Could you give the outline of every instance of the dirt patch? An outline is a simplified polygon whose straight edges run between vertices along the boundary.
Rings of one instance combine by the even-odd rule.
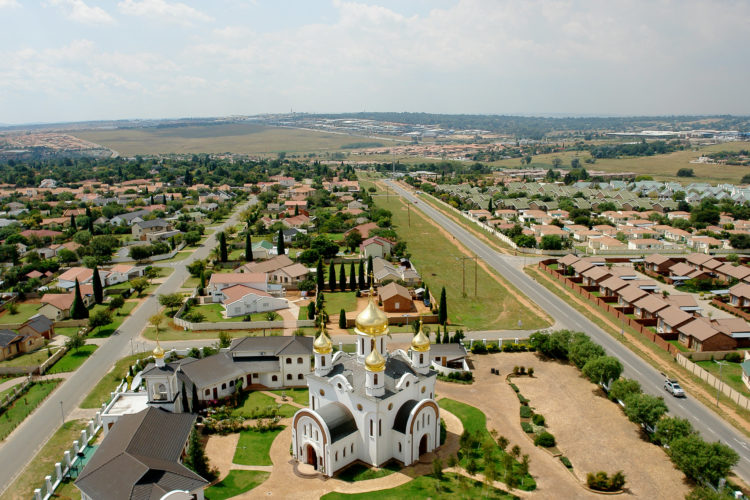
[[[232,467],[233,459],[240,435],[238,432],[226,435],[220,435],[214,434],[209,436],[208,440],[205,447],[206,454],[210,459],[210,463],[212,467],[216,467],[219,471],[219,480],[223,479],[229,472]]]

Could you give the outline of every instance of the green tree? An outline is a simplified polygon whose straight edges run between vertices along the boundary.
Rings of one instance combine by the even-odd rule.
[[[725,488],[720,491],[715,491],[709,487],[695,487],[685,498],[685,500],[734,500],[735,498],[731,488]]]
[[[438,312],[438,320],[440,324],[445,325],[447,322],[448,317],[447,308],[447,300],[445,287],[443,286],[441,291],[439,307]]]
[[[642,393],[633,393],[626,397],[625,402],[625,413],[632,422],[654,428],[661,417],[667,412],[667,408],[662,397],[658,397]]]
[[[361,259],[359,262],[357,281],[357,284],[360,290],[364,288],[366,283],[365,279],[364,268],[364,264]]]
[[[659,420],[652,438],[655,443],[662,445],[668,445],[674,440],[691,435],[695,432],[689,420],[677,417],[664,417]]]
[[[277,254],[280,256],[285,255],[285,245],[283,231],[280,227],[278,232],[277,239]]]
[[[374,273],[373,262],[373,258],[371,254],[368,258],[367,275],[367,287],[373,287],[374,285],[370,276],[371,273]]]
[[[84,337],[78,334],[74,334],[67,340],[65,344],[68,349],[76,352],[85,345],[85,341]]]
[[[187,245],[192,246],[194,246],[200,241],[201,237],[200,233],[197,231],[188,231],[188,232],[184,234],[183,239]]]
[[[677,172],[677,177],[695,177],[694,170],[690,168],[680,168]]]
[[[358,230],[354,229],[345,236],[344,241],[345,246],[349,248],[350,252],[354,252],[356,248],[359,247],[363,240],[362,236]]]
[[[324,278],[323,265],[322,258],[318,258],[316,269],[317,291],[317,293],[321,293],[323,291],[324,283]]]
[[[94,312],[89,318],[88,327],[93,330],[100,327],[108,325],[112,322],[112,313],[107,309],[101,309]]]
[[[111,296],[111,297],[108,304],[108,308],[111,310],[116,310],[122,308],[125,302],[125,299],[119,294],[118,294]]]
[[[158,296],[158,300],[161,305],[171,310],[172,313],[176,311],[182,305],[183,301],[183,296],[179,293],[173,293],[169,294],[161,294]]]
[[[245,243],[245,258],[246,262],[253,262],[252,242],[250,233],[249,232],[246,234]]]
[[[572,362],[581,370],[588,360],[603,356],[606,354],[603,348],[599,345],[593,342],[584,334],[578,334],[577,338],[575,333],[574,336],[568,348],[568,359]]]
[[[196,277],[200,277],[206,267],[205,260],[196,260],[187,265],[187,269],[191,276]]]
[[[336,289],[337,280],[336,279],[335,267],[333,261],[331,261],[329,265],[329,287],[331,292],[334,292]]]
[[[72,319],[87,319],[89,316],[89,312],[84,303],[81,295],[80,286],[78,281],[76,278],[75,283],[74,300],[71,309],[70,315]]]
[[[94,299],[96,304],[101,304],[103,301],[103,289],[98,269],[96,265],[93,268],[92,283]]]
[[[670,444],[669,454],[676,466],[689,478],[698,482],[705,481],[713,485],[717,485],[719,480],[727,476],[731,469],[739,460],[739,456],[732,448],[719,442],[707,443],[697,435],[691,434],[691,435],[676,439]]]
[[[596,358],[590,359],[585,364],[582,369],[583,374],[589,378],[592,382],[608,384],[609,382],[618,379],[623,370],[623,366],[618,359],[610,356],[601,356]]]
[[[226,331],[220,331],[219,334],[218,339],[220,348],[228,348],[231,344],[232,339],[230,334]]]
[[[130,281],[130,286],[138,295],[140,297],[145,289],[150,285],[147,279],[143,277],[139,277],[134,279]]]
[[[611,384],[609,391],[609,398],[615,401],[618,400],[624,402],[627,397],[632,394],[641,392],[641,387],[639,382],[635,380],[626,378],[619,378]]]
[[[210,468],[209,462],[197,431],[193,429],[189,437],[187,455],[183,463],[189,468],[209,482],[216,478],[216,472]]]
[[[353,260],[350,264],[349,275],[349,290],[354,292],[357,288],[356,276],[355,271],[355,266]]]
[[[544,250],[561,250],[563,247],[563,241],[561,237],[557,235],[546,235],[541,238],[540,248]]]
[[[74,233],[75,232],[77,231],[77,227],[75,217],[72,213],[70,216],[70,227]]]
[[[346,279],[345,268],[343,261],[340,265],[339,272],[339,287],[340,291],[345,292],[347,287],[347,283]]]
[[[315,317],[316,309],[315,302],[310,302],[307,307],[307,318],[312,321]]]
[[[439,480],[443,480],[443,464],[441,459],[437,457],[433,460],[432,465],[433,477],[434,477]]]
[[[226,240],[226,236],[224,232],[220,232],[219,237],[220,250],[219,257],[221,262],[227,262],[228,258],[227,245]]]
[[[345,309],[342,308],[340,311],[339,320],[339,328],[344,329],[346,329],[346,313]]]

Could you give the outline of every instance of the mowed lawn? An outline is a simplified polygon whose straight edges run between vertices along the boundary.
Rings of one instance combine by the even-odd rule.
[[[231,470],[227,476],[221,481],[212,486],[208,487],[204,492],[205,500],[223,500],[231,498],[248,491],[256,487],[262,483],[270,476],[270,472],[259,471],[237,470]]]
[[[36,314],[41,305],[42,304],[38,303],[19,303],[17,306],[17,310],[16,314],[11,314],[9,310],[6,309],[0,316],[0,324],[4,325],[9,324],[17,324],[23,323],[32,316]]]
[[[0,418],[0,439],[3,439],[33,411],[57,386],[61,381],[61,379],[51,379],[32,383],[29,387],[26,393],[22,395],[11,404],[2,414]]]
[[[462,280],[461,261],[457,258],[465,256],[445,234],[425,219],[417,209],[411,209],[411,222],[409,226],[407,210],[403,201],[398,196],[375,196],[375,203],[380,207],[390,210],[393,214],[392,221],[399,235],[407,244],[407,252],[410,252],[415,266],[436,300],[439,300],[442,286],[446,288],[449,323],[473,330],[500,329],[517,329],[521,319],[523,329],[545,328],[550,324],[519,302],[515,296],[517,292],[506,288],[480,266],[477,266],[477,297],[474,296],[474,263],[470,261],[465,262],[466,286],[467,297],[462,297]]]
[[[74,371],[84,363],[88,357],[92,355],[97,348],[97,346],[92,344],[88,344],[81,347],[77,350],[69,350],[60,360],[59,359],[47,373],[52,374],[57,373]]]
[[[428,498],[436,500],[479,499],[509,499],[518,498],[502,490],[488,487],[479,481],[456,476],[458,475],[446,472],[442,480],[438,480],[431,475],[418,477],[400,486],[375,492],[355,493],[350,494],[336,492],[332,492],[322,496],[321,500],[351,500],[358,499],[367,500],[377,497],[390,500],[410,500]]]
[[[240,436],[233,460],[234,463],[244,465],[272,465],[269,455],[271,445],[278,434],[285,428],[283,426],[276,430],[271,430],[262,432],[257,430],[245,430],[241,431]]]

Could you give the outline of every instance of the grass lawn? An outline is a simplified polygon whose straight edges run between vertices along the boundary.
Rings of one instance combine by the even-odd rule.
[[[248,491],[256,487],[262,483],[269,477],[270,473],[261,471],[231,470],[227,476],[220,482],[206,489],[204,493],[206,500],[223,500],[234,497],[240,494]]]
[[[72,448],[72,442],[80,437],[80,433],[87,425],[86,419],[68,421],[56,431],[5,492],[8,498],[33,498],[33,492],[35,488],[43,487],[45,475],[50,475],[54,476],[54,463],[63,461],[63,452]]]
[[[283,426],[276,430],[262,432],[255,430],[244,430],[240,432],[240,437],[234,455],[233,462],[237,464],[248,465],[272,465],[269,455],[271,445],[278,434],[283,430]]]
[[[175,340],[200,340],[204,339],[209,340],[214,339],[218,339],[219,331],[215,330],[187,331],[176,328],[169,327],[160,329],[159,338],[162,341]],[[233,338],[252,336],[264,336],[263,330],[225,330]],[[151,341],[156,339],[155,329],[149,326],[144,330],[143,336]],[[273,330],[266,329],[265,336],[275,336],[284,334],[282,330],[272,329]]]
[[[50,374],[74,371],[84,363],[86,359],[94,353],[98,346],[90,344],[83,346],[76,351],[72,350],[68,351],[61,359],[57,361],[47,373]]]
[[[448,316],[451,323],[455,325],[462,325],[468,329],[516,329],[520,319],[524,329],[543,328],[549,326],[548,322],[520,303],[516,298],[518,292],[503,285],[487,272],[478,266],[477,281],[478,297],[473,296],[474,266],[470,261],[466,263],[467,297],[461,295],[461,264],[456,258],[464,256],[451,240],[414,210],[415,214],[411,218],[411,224],[408,223],[406,205],[398,196],[387,197],[374,197],[376,205],[392,212],[392,221],[401,237],[406,243],[415,265],[434,296],[439,297],[441,288],[446,287]],[[329,309],[329,314],[334,314],[337,310]]]
[[[467,500],[480,498],[501,499],[512,499],[516,497],[502,490],[486,487],[482,482],[470,479],[454,474],[446,473],[441,481],[431,475],[418,477],[398,487],[372,492],[351,494],[332,492],[321,497],[322,500],[334,500],[357,499],[369,500],[375,496],[391,500],[411,500],[423,498],[429,498],[433,500]]]
[[[190,289],[192,289],[197,288],[200,284],[200,278],[191,276],[184,281],[181,287],[183,288]]]
[[[0,421],[0,439],[3,439],[33,411],[57,386],[61,382],[60,378],[32,383],[29,387],[26,393],[22,395],[9,407],[3,412]]]
[[[306,320],[308,319],[307,314],[308,316],[308,306],[301,306],[299,310],[298,319],[299,320]]]
[[[32,316],[36,314],[41,305],[40,303],[21,303],[17,305],[17,314],[12,314],[7,310],[0,315],[0,324],[17,324],[23,323]]]
[[[80,406],[82,408],[101,408],[102,403],[106,402],[110,398],[110,394],[120,383],[127,374],[129,368],[136,360],[148,357],[151,353],[140,353],[123,358],[116,362],[112,370],[105,375],[90,392],[83,401]]]
[[[724,362],[724,364],[721,368],[721,380],[734,389],[746,396],[750,396],[750,392],[742,379],[742,368],[740,363]],[[697,364],[717,377],[719,377],[720,365],[717,363],[710,360],[698,361]]]
[[[203,314],[206,322],[238,322],[245,321],[245,316],[229,317],[223,317],[224,307],[220,304],[214,303],[212,304],[198,305],[191,308],[191,311],[196,311]],[[266,314],[268,313],[255,313],[251,315],[251,321],[267,321]]]
[[[138,301],[131,301],[129,300],[124,303],[123,307],[113,312],[112,317],[113,321],[106,326],[97,328],[90,337],[99,338],[109,337],[118,328],[119,328],[124,321],[131,313],[138,303]],[[106,305],[102,304],[100,305],[95,305],[91,311],[92,313],[98,309],[107,309]]]
[[[684,352],[690,352],[690,350],[677,340],[668,340],[667,342],[671,344],[676,347],[679,351]]]
[[[360,463],[355,463],[339,473],[335,477],[338,479],[348,482],[353,482],[379,478],[384,477],[393,473],[401,470],[400,466],[394,462],[390,462],[380,469],[371,468]]]
[[[54,332],[58,335],[62,335],[68,337],[70,337],[77,334],[80,329],[80,327],[56,327]]]
[[[178,262],[183,260],[193,253],[193,250],[183,250],[178,252],[175,256],[169,259],[161,260],[156,262],[159,264]]]
[[[499,477],[503,477],[504,473],[503,462],[502,458],[506,453],[499,448],[490,434],[486,427],[486,416],[482,411],[474,407],[451,399],[443,398],[438,403],[441,407],[452,413],[461,420],[464,430],[472,434],[478,435],[480,442],[490,441],[494,444],[493,455],[493,459],[498,466]],[[484,470],[484,461],[481,444],[478,448],[471,450],[471,454],[463,454],[460,463],[464,468],[473,456],[476,461],[479,473]],[[521,484],[520,489],[530,491],[536,489],[536,483],[532,477],[528,474],[521,478]],[[514,462],[514,469],[518,470],[520,466],[519,462]]]
[[[355,292],[324,292],[324,306],[329,315],[339,314],[342,308],[348,312],[354,311],[356,308],[356,299]]]
[[[307,405],[309,402],[309,393],[308,389],[286,389],[282,390],[269,391],[280,396],[283,394],[288,398],[290,398],[296,403],[302,405]]]
[[[5,397],[13,392],[15,388],[21,386],[23,382],[19,382],[19,383],[1,392],[0,393],[0,401],[2,401]]]
[[[152,267],[158,274],[154,277],[157,278],[162,278],[170,276],[174,271],[174,268],[170,267],[161,267],[157,265],[152,266]],[[193,253],[191,252],[193,251],[189,252],[187,253]]]
[[[253,414],[261,412],[270,414],[272,408],[276,408],[278,404],[272,397],[261,393],[254,390],[246,395],[242,405],[236,409],[232,410],[232,414],[242,416],[248,418],[252,418]],[[283,417],[291,417],[297,410],[297,408],[287,404],[282,404],[278,410],[278,414]]]
[[[50,350],[44,347],[30,353],[21,355],[11,359],[0,362],[0,367],[11,367],[34,366],[38,366],[50,357],[50,351],[53,355],[57,348],[50,348]]]

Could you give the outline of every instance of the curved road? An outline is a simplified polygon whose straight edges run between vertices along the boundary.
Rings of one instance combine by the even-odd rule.
[[[507,279],[555,319],[561,327],[588,333],[610,354],[619,358],[625,368],[624,374],[639,381],[644,391],[656,395],[664,396],[663,377],[660,373],[621,343],[555,295],[527,275],[512,263],[512,258],[495,251],[468,231],[426,203],[422,202],[414,205],[458,239],[468,248]],[[720,441],[732,447],[740,456],[740,460],[734,470],[736,474],[746,482],[750,482],[750,448],[747,438],[700,402],[692,398],[676,399],[666,395],[665,400],[671,415],[689,419],[695,428],[709,441]],[[418,198],[392,181],[386,182],[394,191],[413,204],[417,202]]]
[[[0,496],[59,427],[63,418],[61,412],[66,416],[80,405],[83,399],[112,367],[116,361],[131,353],[131,341],[137,337],[146,325],[149,317],[159,311],[157,295],[172,293],[178,290],[189,275],[186,266],[194,260],[206,258],[216,243],[216,235],[229,226],[238,223],[238,214],[248,206],[256,202],[256,198],[252,199],[234,210],[232,216],[209,236],[204,243],[189,256],[181,261],[169,264],[175,271],[124,321],[118,331],[99,347],[89,359],[54,391],[35,411],[0,444]],[[54,473],[52,467],[49,472]]]

